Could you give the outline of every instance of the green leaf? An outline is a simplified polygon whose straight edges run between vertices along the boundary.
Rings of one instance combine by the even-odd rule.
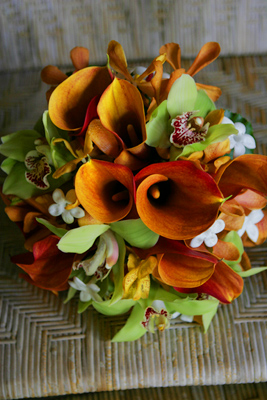
[[[51,144],[52,139],[59,138],[63,138],[67,140],[69,140],[69,136],[67,131],[62,130],[55,126],[51,120],[47,109],[43,114],[43,123],[45,132],[45,136],[48,143]]]
[[[204,90],[200,89],[199,91],[198,89],[196,101],[194,106],[194,110],[197,111],[197,112],[196,116],[200,116],[204,118],[206,117],[209,112],[215,110],[216,108],[215,104],[214,103],[207,94]]]
[[[202,315],[209,312],[213,311],[215,306],[217,307],[218,303],[218,300],[214,299],[202,300],[192,300],[191,298],[187,298],[185,299],[177,299],[173,302],[172,303],[164,302],[166,306],[166,308],[171,314],[175,312],[180,312],[181,314],[190,315]]]
[[[9,135],[2,137],[3,144],[0,145],[0,153],[7,157],[9,157],[15,160],[23,162],[25,161],[25,158],[28,152],[32,150],[35,150],[35,146],[34,141],[40,137],[40,133],[33,130],[22,130],[24,131],[19,131]]]
[[[159,235],[150,230],[142,221],[141,219],[130,219],[132,220],[127,220],[115,222],[110,224],[111,229],[125,239],[126,242],[135,247],[146,249],[154,246],[158,242]]]
[[[243,244],[242,240],[236,231],[231,231],[224,237],[223,241],[232,243],[236,246],[238,250],[240,255],[238,259],[238,260],[233,261],[223,260],[231,267],[232,267],[239,263],[240,263],[244,250]]]
[[[54,137],[51,142],[51,155],[53,164],[55,167],[57,169],[64,165],[68,162],[74,159],[73,155],[68,151],[66,151],[66,147],[64,143],[53,143]]]
[[[183,114],[185,112],[191,111],[195,110],[195,104],[197,97],[198,93],[196,85],[194,79],[190,76],[186,74],[182,74],[182,76],[175,81],[172,86],[169,93],[167,100],[167,108],[170,115],[172,119],[179,115]]]
[[[56,227],[50,223],[46,220],[41,218],[36,218],[37,222],[38,222],[46,227],[53,233],[57,236],[61,238],[62,237],[68,232],[68,230],[61,228]]]
[[[117,303],[122,297],[123,295],[123,286],[122,284],[124,276],[124,268],[126,249],[125,243],[123,239],[119,235],[115,233],[115,236],[118,244],[119,250],[119,255],[118,259],[116,263],[112,268],[113,275],[114,279],[114,290],[110,303],[110,305]]]
[[[131,314],[123,328],[113,337],[112,342],[116,342],[133,341],[138,339],[143,336],[146,332],[146,329],[140,324],[143,320],[144,316],[144,311],[141,306],[137,303],[134,307],[131,313]]]
[[[25,178],[25,172],[28,171],[24,163],[25,162],[17,162],[13,166],[5,180],[3,187],[3,193],[6,194],[16,195],[20,198],[25,200],[34,196],[42,195],[50,192],[59,187],[69,179],[71,175],[70,174],[66,174],[56,180],[52,178],[53,170],[49,176],[48,175],[49,188],[45,190],[38,189],[35,185],[28,183]]]
[[[146,125],[147,139],[146,144],[152,147],[157,147],[166,148],[170,147],[170,143],[169,138],[170,134],[169,129],[169,114],[167,108],[167,101],[165,100],[155,109],[149,121]]]
[[[88,225],[73,229],[69,231],[62,237],[57,246],[62,251],[66,253],[76,253],[81,254],[91,248],[95,241],[97,237],[98,237],[109,229],[108,225],[101,224],[97,225]]]
[[[80,300],[79,299],[78,308],[78,313],[82,313],[83,312],[92,304],[92,300],[91,300],[87,302],[83,302]]]
[[[202,321],[205,334],[206,333],[209,327],[211,322],[217,311],[219,305],[219,301],[217,301],[217,306],[215,303],[214,305],[214,309],[209,312],[202,315]]]
[[[116,304],[111,304],[111,300],[104,301],[100,303],[101,302],[98,303],[93,301],[92,304],[95,309],[100,313],[108,316],[112,316],[121,315],[127,313],[136,303],[134,300],[130,299],[124,299],[117,301]]]
[[[1,169],[7,174],[9,174],[13,167],[16,163],[17,161],[11,158],[7,158],[2,162],[1,167]]]
[[[265,266],[263,267],[258,267],[252,268],[248,270],[239,272],[238,273],[242,278],[244,277],[248,277],[259,273],[262,272],[267,269],[267,267]]]

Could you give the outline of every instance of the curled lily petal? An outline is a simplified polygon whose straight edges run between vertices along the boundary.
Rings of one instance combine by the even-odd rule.
[[[74,66],[76,70],[79,70],[88,67],[89,61],[89,51],[87,48],[76,46],[78,47],[73,48],[70,53],[70,57]]]
[[[245,191],[236,196],[235,199],[241,206],[247,208],[251,210],[256,209],[261,209],[265,207],[267,203],[267,199],[263,196],[257,193],[250,190],[245,190]]]
[[[187,74],[193,76],[206,66],[210,64],[212,62],[219,56],[220,52],[220,47],[218,43],[216,42],[208,42],[203,46],[195,59],[193,63],[187,71]]]
[[[267,160],[264,155],[247,154],[237,157],[237,158],[222,166],[217,173],[214,178],[225,197],[232,195],[233,197],[239,194],[244,189],[249,189],[265,195],[267,194]]]
[[[107,67],[89,67],[81,70],[72,75],[56,88],[51,95],[49,103],[49,114],[54,124],[61,129],[66,130],[77,130],[82,127],[88,105],[93,98],[98,95],[101,95],[110,83],[111,79]]]
[[[230,303],[242,293],[243,287],[243,279],[226,264],[221,260],[216,266],[213,274],[210,279],[200,286],[196,288],[192,288],[189,292],[205,293],[210,295],[218,299],[222,303]],[[186,292],[181,288],[175,288],[179,291]]]
[[[146,140],[145,120],[143,104],[142,98],[137,88],[128,82],[123,80],[119,80],[115,78],[110,86],[105,91],[101,97],[97,109],[99,116],[101,122],[105,128],[113,132],[116,132],[128,148],[135,146]]]
[[[185,240],[196,236],[206,230],[213,224],[217,217],[218,211],[223,199],[220,191],[211,176],[195,166],[191,161],[175,161],[166,163],[154,164],[143,169],[136,175],[137,191],[136,204],[138,213],[145,224],[153,231],[167,238],[178,240]]]
[[[113,158],[116,158],[120,153],[122,149],[123,144],[120,138],[116,135],[110,131],[103,127],[103,126],[99,119],[94,119],[90,124],[88,133],[93,143],[104,153],[108,155]]]
[[[76,175],[75,186],[77,197],[84,209],[94,218],[102,223],[109,223],[117,221],[125,217],[130,211],[133,205],[134,193],[134,185],[133,176],[131,170],[124,166],[102,161],[91,159],[89,162],[80,167]]]

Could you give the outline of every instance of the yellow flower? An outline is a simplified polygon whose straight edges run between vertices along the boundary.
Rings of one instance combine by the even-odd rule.
[[[135,255],[131,253],[128,258],[127,266],[128,268],[128,272],[123,280],[124,298],[136,300],[148,298],[150,287],[150,275],[157,266],[157,258],[153,256],[148,257],[146,260],[142,260]]]

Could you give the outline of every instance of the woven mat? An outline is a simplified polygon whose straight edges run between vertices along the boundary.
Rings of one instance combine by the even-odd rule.
[[[201,398],[211,399],[212,390],[217,392],[216,399],[228,399],[235,389],[240,394],[231,397],[239,399],[243,389],[218,387],[210,389],[184,388],[179,391],[175,386],[218,385],[240,383],[267,382],[267,273],[246,279],[244,292],[232,305],[220,307],[207,334],[203,334],[201,328],[193,324],[177,323],[173,321],[170,330],[153,335],[148,333],[138,341],[129,343],[111,343],[111,339],[126,320],[125,316],[110,318],[98,314],[91,309],[80,315],[76,313],[77,305],[75,300],[67,305],[63,305],[64,295],[59,297],[29,285],[18,278],[17,267],[9,263],[9,255],[21,253],[22,239],[15,225],[8,220],[1,207],[0,322],[0,398],[8,399],[51,396],[90,392],[102,392],[87,398],[97,399],[122,398],[119,392],[107,393],[117,390],[165,387],[167,389],[155,389],[151,391],[155,399],[169,395],[181,399],[179,393],[188,393],[188,399]],[[259,153],[266,154],[267,88],[267,56],[235,58],[221,58],[197,76],[198,82],[216,84],[222,88],[223,94],[219,104],[245,116],[253,123]],[[40,82],[38,73],[34,71],[1,75],[0,121],[3,127],[2,131],[7,133],[19,128],[31,128],[33,124],[45,107],[44,93],[46,89]],[[267,265],[267,244],[258,248],[250,249],[249,253],[253,266]],[[266,399],[266,386],[244,385],[249,390],[247,399]],[[140,400],[147,391],[137,392]]]
[[[44,66],[48,64],[65,65],[69,63],[68,49],[80,45],[89,48],[91,60],[95,62],[106,62],[105,56],[108,43],[112,38],[119,41],[125,49],[128,59],[134,60],[148,58],[154,58],[162,44],[173,41],[179,43],[184,57],[192,57],[196,55],[201,47],[208,41],[218,41],[221,45],[223,55],[230,55],[255,54],[267,52],[267,0],[137,0],[133,1],[127,0],[60,0],[54,1],[32,0],[1,0],[0,35],[0,70],[23,69]]]

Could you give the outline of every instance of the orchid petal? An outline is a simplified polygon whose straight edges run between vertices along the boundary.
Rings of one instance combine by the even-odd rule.
[[[196,86],[195,82],[193,78],[186,74],[182,74],[182,76],[175,81],[172,86],[169,93],[167,101],[167,108],[170,115],[172,119],[179,115],[183,114],[185,112],[192,111],[195,109],[194,106],[198,95]]]
[[[89,67],[81,70],[72,75],[56,88],[51,95],[49,103],[49,114],[54,124],[61,129],[66,130],[77,130],[82,127],[88,105],[93,98],[98,95],[101,95],[108,85],[110,84],[111,80],[107,67]]]
[[[217,100],[218,100],[222,93],[221,89],[215,86],[208,85],[204,84],[196,83],[197,89],[200,89],[205,90],[205,91],[211,100],[215,102]]]
[[[219,56],[220,52],[220,47],[218,43],[216,42],[208,42],[202,47],[190,68],[188,69],[187,74],[193,76],[206,66],[210,64],[212,62]]]
[[[174,70],[180,69],[181,67],[181,50],[179,44],[173,43],[168,43],[160,47],[159,54],[166,54],[166,61],[171,65]]]
[[[73,48],[70,53],[70,57],[74,66],[76,70],[79,70],[88,67],[89,61],[89,51],[87,48],[76,46],[78,47]]]
[[[65,80],[66,78],[67,80],[67,75],[60,70],[55,66],[49,65],[42,69],[41,74],[41,80],[47,84],[52,85],[54,86],[59,84]]]
[[[120,73],[125,76],[125,78],[131,82],[133,81],[133,79],[128,70],[127,66],[127,62],[124,51],[122,47],[117,41],[113,40],[109,43],[108,47],[107,52],[109,59],[109,63],[112,68],[116,71]]]

